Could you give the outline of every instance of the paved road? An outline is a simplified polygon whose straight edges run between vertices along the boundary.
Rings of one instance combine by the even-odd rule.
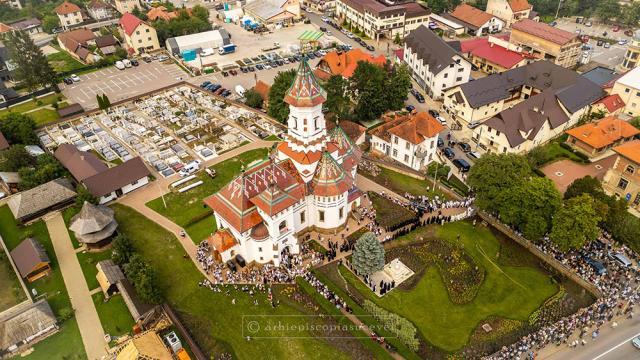
[[[540,352],[539,358],[549,360],[562,360],[566,359],[579,360],[623,360],[640,359],[640,350],[634,348],[630,341],[633,338],[640,335],[640,319],[635,318],[627,321],[621,321],[619,325],[614,329],[608,325],[602,329],[600,335],[593,341],[589,335],[586,346],[578,346],[578,348],[571,349],[566,346],[557,347],[553,345]]]
[[[92,360],[101,359],[106,353],[106,349],[105,334],[92,299],[85,279],[62,216],[60,212],[56,212],[47,216],[45,220],[54,248],[63,277],[71,302],[80,331],[82,339],[88,359]]]
[[[624,40],[631,41],[631,37],[624,34],[624,28],[617,32],[612,32],[612,25],[593,24],[590,28],[582,24],[576,24],[574,20],[568,19],[558,19],[558,28],[575,33],[580,29],[580,34],[588,35],[591,37],[605,37],[614,40]],[[590,40],[589,43],[594,48],[592,55],[591,60],[605,65],[611,67],[615,67],[622,62],[624,54],[626,51],[626,45],[613,44],[609,49],[602,47],[598,47],[595,40]],[[607,35],[604,36],[605,31]]]

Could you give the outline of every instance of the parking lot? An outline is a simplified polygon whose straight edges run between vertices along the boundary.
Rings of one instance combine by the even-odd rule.
[[[187,78],[189,76],[175,64],[163,64],[155,61],[150,63],[140,62],[140,66],[119,70],[113,66],[80,76],[80,81],[70,85],[61,84],[63,94],[74,102],[81,104],[87,110],[97,108],[96,94],[106,94],[111,103],[133,97],[162,87],[171,85]]]

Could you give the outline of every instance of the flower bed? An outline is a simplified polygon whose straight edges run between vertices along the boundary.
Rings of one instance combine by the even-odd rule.
[[[368,192],[368,195],[376,212],[376,220],[381,227],[391,231],[416,221],[418,217],[416,213],[373,192]]]

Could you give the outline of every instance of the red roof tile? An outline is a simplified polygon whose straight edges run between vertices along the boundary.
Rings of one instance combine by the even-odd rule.
[[[490,21],[493,16],[492,15],[474,7],[470,5],[466,4],[459,4],[450,15],[462,21],[475,26],[480,27]]]
[[[306,59],[303,59],[300,63],[293,83],[285,95],[284,101],[290,105],[298,107],[312,107],[324,103],[326,100],[326,92],[320,85],[317,80]]]
[[[81,11],[80,7],[75,4],[65,1],[55,8],[55,12],[60,15],[70,14],[72,13],[79,12]]]
[[[615,94],[613,95],[609,95],[596,102],[596,104],[603,104],[607,110],[607,111],[611,113],[623,108],[624,108],[625,104],[623,100],[621,98],[619,94]]]
[[[507,69],[510,69],[531,56],[510,50],[492,43],[486,42],[485,44],[477,46],[471,52],[471,54]]]
[[[418,113],[410,115],[403,121],[402,121],[397,125],[387,130],[388,132],[414,144],[420,144],[426,139],[436,136],[445,129],[438,121],[426,112],[418,112]]]
[[[119,23],[120,25],[127,35],[132,35],[135,30],[143,21],[134,15],[130,13],[125,13],[121,18]]]
[[[236,240],[232,234],[226,229],[219,229],[211,236],[207,240],[211,247],[221,253],[232,248],[238,244]]]
[[[320,161],[317,167],[313,178],[309,185],[312,194],[325,197],[342,195],[343,194],[353,187],[354,181],[338,163],[333,158],[328,152],[324,152]]]
[[[528,19],[522,19],[512,25],[512,30],[522,31],[523,32],[549,41],[561,45],[563,45],[571,41],[577,37],[574,33],[570,32],[548,25],[548,24]]]
[[[594,123],[590,123],[567,130],[566,133],[594,148],[602,148],[612,144],[621,139],[631,137],[640,134],[640,130],[639,130],[629,123],[614,116],[610,116]]]
[[[640,140],[633,140],[622,145],[615,147],[613,150],[620,155],[629,159],[637,164],[640,164]]]
[[[320,74],[319,78],[327,79],[332,75],[341,75],[346,78],[352,77],[359,61],[365,61],[382,66],[386,63],[386,58],[382,55],[375,57],[362,51],[361,49],[357,48],[346,52],[330,52],[323,56],[316,67],[316,74]]]
[[[528,2],[527,0],[509,0],[509,5],[511,8],[513,12],[518,12],[527,10],[532,8],[532,7]]]

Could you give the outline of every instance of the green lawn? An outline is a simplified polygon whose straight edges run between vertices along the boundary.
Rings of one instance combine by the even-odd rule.
[[[114,207],[120,231],[130,237],[137,251],[156,270],[159,288],[167,301],[177,312],[205,352],[212,355],[224,352],[232,353],[235,358],[247,359],[252,358],[264,358],[266,354],[271,358],[348,359],[349,355],[348,351],[340,351],[331,345],[335,340],[329,339],[322,340],[310,337],[302,338],[286,338],[245,340],[242,330],[242,315],[301,315],[299,311],[290,306],[284,301],[275,309],[266,304],[266,296],[261,293],[252,298],[238,290],[230,289],[230,296],[208,290],[197,285],[202,276],[191,261],[183,258],[184,251],[175,236],[130,208],[116,203]],[[282,317],[289,324],[304,325],[303,319],[295,317]],[[251,302],[255,297],[261,304],[257,307]],[[232,299],[236,299],[236,305],[231,304]]]
[[[113,296],[106,302],[104,300],[104,295],[101,291],[92,296],[101,324],[105,333],[115,337],[131,333],[133,327],[135,323],[121,295],[117,294]]]
[[[9,258],[1,248],[0,250],[0,312],[8,309],[17,304],[18,304],[27,299],[27,297],[19,281],[18,276],[11,265]]]
[[[42,126],[57,120],[60,118],[56,110],[49,109],[43,108],[44,109],[39,109],[28,113],[29,116],[35,121],[37,126]]]
[[[373,192],[368,192],[369,199],[371,200],[373,207],[376,211],[376,219],[381,227],[385,228],[392,227],[398,224],[404,223],[416,218],[417,218],[417,214],[410,210],[389,200],[388,199]]]
[[[63,94],[58,94],[52,93],[54,94],[47,95],[39,98],[35,101],[31,100],[11,107],[7,109],[0,110],[0,117],[1,117],[10,112],[23,113],[37,108],[41,106],[50,105],[57,101],[58,97],[64,98]],[[38,105],[38,101],[41,102],[41,105]]]
[[[59,52],[48,55],[47,58],[49,62],[52,66],[55,72],[60,73],[68,72],[73,71],[78,71],[83,69],[87,66],[72,57],[66,52],[62,50],[58,47],[54,46]]]
[[[468,222],[455,222],[436,228],[436,237],[455,243],[459,234],[465,250],[473,257],[474,261],[485,269],[486,275],[475,299],[469,303],[462,305],[456,305],[450,301],[447,290],[436,267],[430,267],[414,288],[408,291],[397,289],[381,298],[376,296],[359,280],[349,271],[341,272],[348,282],[377,304],[385,308],[411,320],[418,328],[427,341],[447,352],[459,350],[466,345],[472,332],[488,317],[495,316],[524,321],[550,297],[558,291],[558,286],[552,282],[551,278],[538,269],[524,266],[505,266],[499,263],[500,242],[487,228],[475,228]],[[421,228],[392,242],[392,247],[404,242],[410,243],[421,236],[427,236],[428,228]]]
[[[267,141],[281,141],[283,140],[278,137],[279,136],[274,135],[270,135],[263,140]]]
[[[9,249],[14,249],[25,237],[34,237],[43,245],[51,262],[52,273],[32,283],[27,283],[28,291],[36,290],[38,295],[46,298],[55,315],[59,316],[63,311],[71,311],[72,308],[55,253],[46,225],[41,219],[25,227],[19,227],[7,206],[1,206],[0,211],[0,235]],[[50,359],[53,353],[60,358],[82,359],[86,357],[75,318],[71,318],[62,324],[61,332],[36,345],[36,350],[31,356],[35,359]]]
[[[98,252],[83,252],[77,253],[77,257],[88,286],[89,290],[92,290],[100,286],[96,278],[97,272],[96,265],[99,261],[106,260],[111,258],[111,250],[105,250]]]
[[[436,195],[441,197],[445,196],[442,192],[436,189],[435,192],[431,190],[433,185],[432,181],[423,180],[417,179],[383,167],[380,167],[381,171],[379,175],[375,177],[364,171],[359,171],[359,173],[398,194],[402,195],[406,192],[416,195],[426,195],[432,197]]]
[[[32,353],[24,357],[16,357],[20,359],[35,360],[49,360],[54,359],[77,360],[87,359],[78,326],[75,318],[71,318],[63,323],[59,332],[52,336],[41,341],[33,346],[34,350]]]
[[[268,149],[256,149],[242,154],[236,157],[212,166],[216,173],[216,177],[212,179],[204,171],[197,173],[198,180],[202,180],[203,184],[184,193],[171,192],[164,196],[167,205],[165,209],[162,198],[158,198],[146,203],[148,207],[161,214],[185,229],[194,242],[198,243],[217,229],[213,216],[205,216],[212,211],[204,207],[203,199],[212,195],[229,182],[239,173],[243,164],[246,166],[256,160],[266,158]]]

